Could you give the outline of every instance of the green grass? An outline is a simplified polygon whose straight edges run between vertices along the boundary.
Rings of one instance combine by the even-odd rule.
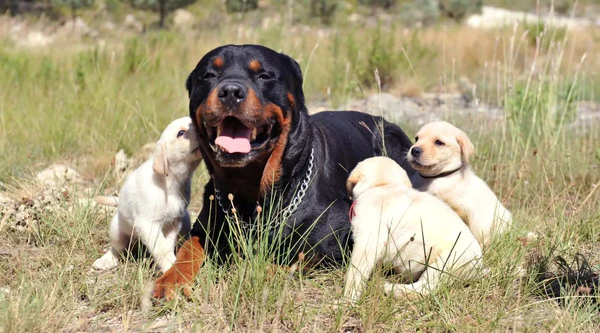
[[[488,49],[470,49],[469,41],[486,36],[465,29],[429,30],[415,33],[418,39],[395,31],[393,52],[366,52],[374,43],[373,30],[353,31],[340,30],[320,40],[310,34],[291,34],[284,29],[249,29],[240,35],[234,27],[187,37],[170,32],[156,32],[101,48],[59,46],[33,53],[6,46],[0,50],[0,178],[14,198],[33,196],[41,189],[27,179],[53,161],[66,161],[82,171],[93,189],[102,193],[119,185],[109,170],[112,157],[121,148],[133,156],[146,142],[153,142],[168,122],[187,113],[186,76],[204,53],[223,42],[256,42],[280,49],[297,58],[305,70],[307,101],[336,97],[340,103],[363,95],[353,79],[359,69],[383,61],[389,66],[390,90],[409,79],[419,83],[420,89],[450,91],[460,75],[473,74],[481,101],[506,105],[510,121],[494,123],[448,117],[468,132],[477,149],[471,165],[514,214],[515,230],[494,242],[483,257],[491,272],[489,276],[468,286],[445,285],[431,296],[414,299],[395,299],[385,296],[379,287],[383,275],[377,273],[357,307],[335,306],[341,295],[345,273],[343,269],[290,274],[284,269],[268,275],[270,253],[260,246],[222,268],[209,262],[201,270],[191,299],[150,307],[147,302],[148,284],[158,276],[147,260],[129,258],[115,270],[95,275],[87,271],[107,247],[109,215],[105,210],[67,200],[57,210],[39,212],[39,223],[23,231],[14,230],[12,218],[0,226],[0,331],[241,331],[441,331],[594,332],[600,330],[598,312],[571,304],[565,308],[535,294],[533,284],[514,275],[513,268],[534,252],[548,253],[552,248],[568,257],[582,251],[596,267],[600,262],[600,222],[599,191],[593,191],[600,181],[599,127],[567,129],[574,101],[591,99],[587,92],[595,88],[589,67],[576,67],[581,57],[575,42],[563,48],[548,47],[532,59],[532,46],[510,48],[511,35],[500,33],[499,40],[506,46],[493,53]],[[201,205],[201,189],[208,177],[203,167],[196,173],[191,209],[196,213]],[[539,240],[524,246],[520,238],[531,230],[540,233]],[[447,34],[461,43],[444,46],[438,41]],[[412,136],[418,125],[404,122],[401,126]],[[257,240],[236,240],[252,249]],[[399,57],[409,55],[394,68]]]

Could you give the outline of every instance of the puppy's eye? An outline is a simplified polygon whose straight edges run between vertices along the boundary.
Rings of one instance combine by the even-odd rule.
[[[416,136],[415,139],[415,141],[418,141],[418,136]]]
[[[206,80],[211,79],[216,77],[216,75],[214,73],[208,72],[204,74],[203,79],[208,79]]]
[[[180,130],[177,134],[177,136],[178,138],[182,136],[187,132],[183,130]]]
[[[257,78],[259,80],[268,80],[272,78],[268,75],[264,73],[260,74]]]
[[[440,146],[446,145],[441,141],[439,140],[436,140],[435,143],[435,145]]]

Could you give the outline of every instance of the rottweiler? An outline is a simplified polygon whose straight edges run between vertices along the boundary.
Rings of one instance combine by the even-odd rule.
[[[340,265],[352,247],[348,214],[352,203],[346,192],[346,179],[357,163],[369,157],[386,155],[396,161],[410,174],[414,172],[406,161],[406,153],[413,144],[401,128],[379,117],[355,111],[332,111],[308,115],[303,92],[303,77],[299,64],[289,56],[260,45],[227,45],[216,48],[205,55],[188,77],[186,85],[190,100],[189,111],[198,132],[201,152],[211,178],[205,187],[202,209],[193,227],[190,237],[178,251],[175,264],[156,281],[154,298],[173,298],[175,288],[183,286],[185,294],[190,293],[187,284],[194,279],[206,255],[213,255],[219,263],[227,259],[234,249],[230,235],[235,228],[250,233],[256,228],[257,214],[271,212],[269,241],[281,241],[277,246],[286,247],[276,259],[281,264],[289,264],[302,252],[307,259],[318,259],[320,264]]]

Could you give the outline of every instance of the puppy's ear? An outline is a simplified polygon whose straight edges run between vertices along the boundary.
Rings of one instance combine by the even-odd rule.
[[[465,133],[461,131],[456,137],[456,139],[461,148],[461,153],[464,160],[464,161],[468,163],[469,159],[469,158],[474,152],[474,146],[471,141]]]
[[[167,149],[165,142],[158,142],[155,147],[153,158],[153,170],[158,174],[168,177]]]

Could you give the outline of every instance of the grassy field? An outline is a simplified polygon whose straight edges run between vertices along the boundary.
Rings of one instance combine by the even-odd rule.
[[[600,320],[596,310],[567,300],[566,308],[536,295],[534,282],[516,277],[513,269],[535,253],[546,255],[552,250],[568,258],[581,251],[597,269],[600,262],[600,191],[594,191],[600,182],[600,132],[598,126],[568,127],[577,101],[599,99],[596,73],[600,66],[600,32],[591,30],[583,34],[546,30],[537,48],[535,38],[543,28],[483,32],[454,26],[412,32],[398,28],[327,30],[320,38],[316,29],[300,33],[299,27],[249,28],[234,24],[215,31],[184,35],[171,32],[155,32],[121,41],[109,41],[105,48],[63,44],[32,52],[17,49],[8,44],[0,48],[0,178],[8,196],[21,199],[41,191],[31,176],[52,162],[64,162],[77,168],[99,193],[120,185],[110,171],[112,158],[119,148],[134,156],[144,144],[155,141],[164,126],[174,118],[187,114],[186,76],[204,53],[223,43],[260,43],[285,52],[299,60],[305,73],[308,104],[325,98],[336,105],[378,91],[371,73],[377,67],[389,92],[413,96],[425,91],[473,93],[482,104],[504,105],[508,120],[492,123],[448,117],[468,131],[477,149],[472,168],[489,184],[514,215],[515,229],[486,248],[484,260],[492,271],[486,278],[467,286],[445,285],[433,295],[415,299],[387,298],[378,287],[382,280],[376,276],[363,300],[355,308],[335,305],[342,292],[344,270],[268,274],[268,253],[253,250],[224,268],[207,263],[198,276],[192,299],[152,307],[147,303],[148,285],[158,276],[147,260],[129,259],[113,271],[97,274],[88,272],[92,263],[107,247],[109,214],[103,209],[67,201],[59,209],[39,212],[39,223],[26,230],[14,230],[10,218],[0,223],[0,332],[27,331],[43,332],[119,331],[303,331],[307,332],[356,331],[446,331],[593,332],[600,330]],[[202,168],[196,173],[191,211],[199,210],[201,187],[208,177]],[[538,232],[540,239],[527,243],[522,237],[530,231]],[[411,137],[417,124],[400,123]],[[462,76],[475,85],[460,86]],[[251,249],[253,240],[240,240]]]

